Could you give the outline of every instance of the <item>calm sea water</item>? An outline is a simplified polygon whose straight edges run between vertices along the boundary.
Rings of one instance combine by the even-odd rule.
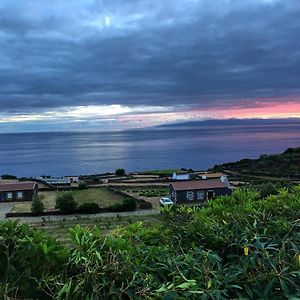
[[[211,126],[172,128],[165,128],[149,130],[140,130],[119,132],[43,133],[0,134],[0,174],[14,174],[18,176],[59,175],[73,175],[103,173],[121,167],[129,171],[139,171],[149,169],[178,168],[185,167],[199,170],[206,169],[218,163],[238,160],[244,158],[255,158],[262,154],[280,153],[289,147],[300,147],[300,123],[296,124],[225,126]]]

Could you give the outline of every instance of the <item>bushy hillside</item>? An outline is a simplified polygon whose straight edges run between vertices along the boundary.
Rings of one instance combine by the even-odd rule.
[[[56,241],[25,225],[9,222],[0,224],[0,294],[6,299],[139,299],[279,299],[287,298],[296,299],[300,297],[300,185],[289,190],[281,189],[278,194],[260,198],[260,191],[238,190],[231,196],[224,196],[209,202],[206,208],[198,209],[183,207],[175,208],[164,211],[162,223],[144,226],[140,223],[135,223],[127,227],[118,229],[108,236],[103,236],[97,227],[91,230],[77,226],[71,230],[72,244],[69,248],[65,248]]]
[[[222,171],[226,170],[233,171],[237,171],[241,173],[253,174],[262,175],[269,175],[281,177],[300,178],[300,147],[298,148],[290,148],[281,154],[275,155],[262,155],[257,159],[243,159],[239,161],[235,162],[222,164],[214,166],[213,171]]]

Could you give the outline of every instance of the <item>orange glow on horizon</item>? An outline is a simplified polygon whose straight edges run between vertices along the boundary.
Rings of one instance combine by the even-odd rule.
[[[296,118],[300,118],[300,102],[290,102],[282,103],[278,102],[276,103],[261,103],[264,105],[260,106],[251,108],[234,108],[222,111],[219,115],[224,118],[282,118],[290,118],[294,117]]]
[[[259,118],[264,119],[287,118],[300,118],[300,101],[276,102],[256,101],[257,107],[250,107],[246,108],[240,107],[230,108],[202,109],[198,109],[182,111],[155,113],[128,115],[119,116],[117,121],[128,123],[135,127],[139,127],[150,126],[181,121],[192,121],[210,119],[229,119],[233,118],[240,119],[252,119]]]

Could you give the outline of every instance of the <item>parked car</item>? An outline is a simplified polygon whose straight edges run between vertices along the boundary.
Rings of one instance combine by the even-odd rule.
[[[171,199],[167,197],[162,197],[164,198],[161,198],[159,202],[160,202],[160,206],[162,207],[170,205],[173,205],[174,203]]]

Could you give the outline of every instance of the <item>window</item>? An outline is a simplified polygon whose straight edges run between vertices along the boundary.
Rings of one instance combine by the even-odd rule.
[[[173,191],[172,194],[173,199],[177,200],[176,199],[176,193],[177,192]]]
[[[6,196],[8,200],[12,200],[13,196],[12,192],[8,192],[7,191]]]
[[[194,192],[192,191],[187,191],[186,194],[186,199],[190,201],[193,201],[194,199]]]
[[[204,200],[205,197],[205,193],[202,191],[198,191],[197,194],[197,200]]]
[[[17,199],[23,199],[23,192],[17,192]]]

